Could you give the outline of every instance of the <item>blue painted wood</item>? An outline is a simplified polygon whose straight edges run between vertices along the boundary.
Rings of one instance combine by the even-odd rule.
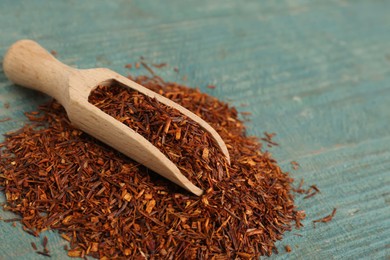
[[[305,1],[229,1],[125,1],[26,1],[22,4],[17,1],[1,0],[0,5],[0,56],[4,55],[7,47],[16,40],[23,38],[35,39],[47,48],[56,50],[64,62],[82,68],[101,66],[110,68],[124,74],[130,72],[122,65],[136,61],[141,54],[150,62],[167,62],[170,66],[157,72],[167,80],[183,82],[183,75],[188,76],[186,83],[234,104],[246,103],[250,106],[239,108],[253,113],[252,120],[248,125],[248,133],[260,136],[263,131],[276,132],[280,146],[271,150],[285,170],[291,170],[290,161],[295,160],[301,164],[301,169],[292,173],[297,180],[304,178],[307,184],[316,183],[321,190],[321,194],[309,200],[296,199],[300,208],[306,210],[308,217],[302,230],[287,233],[280,243],[281,253],[271,258],[326,259],[389,258],[390,254],[390,54],[390,2],[353,0]],[[13,86],[0,70],[0,119],[9,115],[13,120],[0,124],[0,134],[19,127],[25,122],[23,112],[34,108],[46,98],[34,92]],[[41,259],[30,247],[30,241],[40,242],[8,223],[0,222],[0,259]],[[46,232],[50,240],[49,246],[55,258],[67,257],[61,246],[66,243],[54,232]],[[339,209],[333,222],[312,227],[311,221],[329,214],[334,206]],[[282,248],[287,243],[294,250],[287,255]],[[0,217],[7,218],[10,214],[0,210]],[[206,89],[208,84],[217,85],[216,90]],[[2,108],[5,101],[10,103],[9,109]],[[172,71],[175,66],[181,69],[179,73]],[[131,73],[146,74],[142,69]]]

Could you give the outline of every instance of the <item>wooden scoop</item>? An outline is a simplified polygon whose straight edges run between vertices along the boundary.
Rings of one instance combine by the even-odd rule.
[[[79,70],[68,66],[60,62],[38,44],[30,40],[20,40],[12,45],[6,53],[3,64],[6,76],[13,82],[22,86],[41,91],[53,97],[61,103],[66,110],[69,118],[73,125],[98,139],[182,187],[197,195],[201,195],[203,191],[192,183],[182,174],[175,164],[171,161],[153,145],[142,136],[88,102],[88,97],[93,89],[99,85],[109,85],[114,83],[126,86],[152,98],[156,98],[161,103],[176,109],[189,118],[196,122],[211,134],[228,160],[230,160],[227,148],[222,139],[214,129],[202,119],[183,107],[172,101],[108,69],[100,68]]]

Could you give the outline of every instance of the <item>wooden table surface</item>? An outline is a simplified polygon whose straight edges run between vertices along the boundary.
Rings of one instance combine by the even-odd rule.
[[[252,121],[248,123],[248,133],[260,136],[265,131],[278,133],[275,140],[282,145],[271,150],[285,171],[291,171],[297,182],[303,177],[306,184],[317,184],[322,193],[308,200],[297,197],[299,207],[308,213],[302,229],[285,234],[284,240],[278,243],[281,253],[270,258],[295,259],[390,259],[390,1],[331,0],[235,1],[220,0],[210,1],[129,1],[26,1],[0,0],[0,57],[1,61],[8,46],[18,39],[27,38],[34,39],[50,50],[57,50],[59,59],[78,68],[107,67],[123,74],[130,72],[123,65],[136,61],[143,55],[148,63],[167,62],[169,66],[157,72],[167,80],[184,82],[239,107],[241,103],[247,103],[249,107],[240,107],[241,111],[253,112]],[[33,92],[11,85],[0,68],[0,118],[11,117],[11,121],[0,123],[0,134],[18,128],[26,121],[22,112],[33,109],[46,98]],[[30,241],[40,244],[39,240],[22,231],[20,225],[15,228],[11,224],[0,221],[0,259],[44,259],[32,251]],[[55,259],[67,258],[62,246],[66,243],[55,232],[45,232],[49,239],[49,247]],[[314,229],[311,222],[330,213],[335,206],[338,210],[333,222],[320,224]],[[293,159],[302,165],[298,171],[292,170],[290,163]],[[291,245],[293,251],[288,254],[284,252],[283,245]],[[131,73],[146,74],[145,70],[132,69]],[[0,210],[1,218],[11,217],[9,213]],[[9,110],[2,107],[5,102],[11,103]],[[206,88],[210,84],[218,86],[214,90]],[[179,67],[179,73],[174,72],[173,67]]]

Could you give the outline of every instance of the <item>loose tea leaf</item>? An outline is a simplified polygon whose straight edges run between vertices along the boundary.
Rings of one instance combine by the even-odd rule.
[[[166,64],[168,63],[161,63],[157,64],[152,64],[153,67],[158,68],[162,68],[168,65]]]
[[[7,223],[8,222],[20,221],[23,219],[19,218],[12,218],[8,219],[3,219],[1,220]]]
[[[319,188],[315,185],[311,185],[307,191],[306,190],[306,194],[309,194],[307,195],[302,199],[307,199],[312,197],[318,193],[320,193],[320,192]]]
[[[49,254],[49,252],[50,252],[48,248],[47,249],[48,240],[47,236],[44,236],[44,238],[42,242],[42,245],[44,249],[43,251],[44,253]]]
[[[220,152],[214,151],[209,139],[199,132],[200,146],[191,146],[199,161],[209,161],[210,169],[197,168],[208,164],[183,162],[186,172],[207,188],[201,197],[194,196],[137,163],[72,127],[63,108],[56,101],[40,107],[39,113],[26,113],[31,123],[16,132],[6,135],[0,155],[0,185],[4,186],[7,203],[3,208],[21,215],[24,230],[34,235],[45,229],[55,229],[71,244],[67,256],[78,257],[90,256],[105,259],[120,257],[132,258],[141,257],[155,259],[182,259],[237,258],[248,259],[277,252],[275,241],[282,239],[284,232],[291,230],[294,223],[298,227],[302,226],[301,221],[305,216],[304,212],[296,209],[291,191],[293,179],[287,173],[282,171],[270,154],[261,150],[262,144],[254,137],[247,137],[245,127],[239,119],[236,109],[198,90],[172,83],[166,83],[159,78],[137,77],[137,82],[182,105],[205,119],[221,136],[227,145],[231,158],[231,165],[213,163]],[[120,105],[117,114],[123,108],[145,118],[139,122],[134,122],[140,133],[144,131],[153,137],[152,129],[157,123],[160,134],[155,136],[155,145],[165,150],[171,142],[178,142],[182,145],[194,144],[189,138],[189,128],[194,125],[187,121],[180,125],[185,119],[178,115],[173,116],[153,101],[132,93],[130,105],[125,99],[130,97],[119,93],[111,98]],[[155,122],[150,119],[156,115],[148,110],[140,112],[136,109],[146,109],[150,106],[152,110],[157,107],[162,110],[157,112],[161,118]],[[142,105],[135,106],[136,96]],[[143,124],[149,116],[149,126]],[[180,164],[180,155],[176,162]],[[171,158],[178,158],[172,153]]]
[[[45,249],[47,246],[48,240],[47,236],[44,236],[44,238],[42,242],[42,245]]]
[[[292,161],[291,164],[294,170],[298,170],[300,166],[300,164],[298,162],[294,161]]]
[[[33,242],[31,242],[31,245],[32,247],[35,251],[38,250],[36,244]]]
[[[37,254],[48,257],[51,257],[51,255],[46,252],[42,251],[36,251]]]
[[[3,122],[9,121],[12,119],[9,117],[4,118],[0,119],[0,123]]]
[[[322,222],[322,223],[326,223],[331,221],[335,215],[337,210],[335,207],[332,211],[332,213],[320,219],[319,219],[312,221],[315,228],[315,223]]]
[[[273,138],[276,134],[274,133],[270,133],[264,132],[265,137],[261,138],[261,140],[269,144],[266,145],[269,147],[276,146],[280,145],[272,140]]]

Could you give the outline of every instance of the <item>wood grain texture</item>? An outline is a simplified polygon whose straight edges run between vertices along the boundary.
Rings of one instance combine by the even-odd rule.
[[[278,133],[275,140],[282,145],[271,150],[285,170],[291,170],[290,161],[297,160],[302,167],[292,175],[298,180],[304,178],[307,184],[317,184],[322,193],[308,200],[296,199],[300,208],[306,210],[308,216],[303,229],[285,234],[285,240],[279,242],[281,254],[270,258],[295,259],[388,259],[390,255],[390,30],[390,1],[283,0],[279,1],[211,1],[172,1],[161,3],[157,1],[29,1],[22,4],[9,0],[1,0],[0,5],[0,56],[4,55],[7,47],[18,39],[31,38],[56,51],[65,63],[81,68],[106,67],[125,75],[130,71],[123,64],[137,61],[142,54],[149,63],[166,62],[170,65],[157,73],[167,80],[184,82],[238,106],[242,103],[250,105],[239,110],[253,112],[252,121],[248,123],[248,133],[260,136],[265,131]],[[33,109],[46,98],[32,91],[13,86],[0,70],[0,118],[10,116],[12,120],[0,124],[0,134],[19,127],[26,121],[22,112]],[[43,259],[33,252],[29,242],[38,240],[5,222],[0,222],[0,259]],[[61,246],[65,243],[53,232],[48,232],[50,250],[57,259],[67,257]],[[310,222],[330,213],[334,207],[339,208],[333,222],[317,225],[315,230]],[[282,247],[288,243],[294,250],[287,255]],[[145,70],[132,69],[130,73],[147,74]],[[10,109],[2,108],[5,101],[10,103]],[[6,218],[10,213],[0,211],[0,216]],[[206,88],[210,84],[218,86],[214,90]],[[174,66],[179,68],[179,74],[173,71]],[[181,80],[186,74],[188,81]]]

